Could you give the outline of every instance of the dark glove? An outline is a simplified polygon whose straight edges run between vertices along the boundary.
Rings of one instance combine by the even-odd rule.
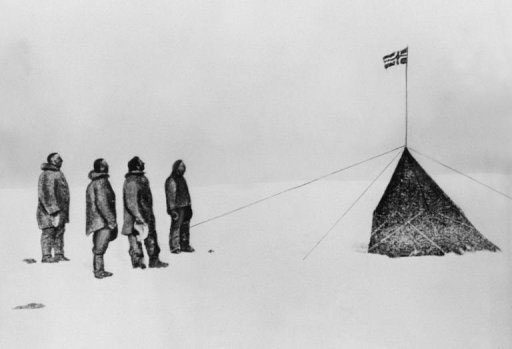
[[[190,221],[193,215],[193,212],[191,207],[189,206],[187,206],[185,210],[184,216],[184,220],[185,222]]]
[[[114,241],[117,238],[118,234],[118,229],[116,225],[111,231],[110,236],[110,241]]]

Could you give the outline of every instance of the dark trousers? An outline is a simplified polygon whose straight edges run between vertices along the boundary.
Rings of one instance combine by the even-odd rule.
[[[144,257],[144,253],[142,247],[142,243],[138,241],[135,233],[131,233],[133,234],[127,235],[129,243],[129,252],[133,267],[137,266],[143,262]],[[157,236],[156,231],[149,233],[146,239],[144,239],[144,243],[148,256],[150,260],[155,260],[159,258],[160,248],[158,244]]]
[[[42,229],[41,241],[42,257],[52,257],[52,248],[55,255],[64,255],[64,242],[63,238],[65,230],[65,226],[63,225],[59,227],[53,227]]]
[[[93,269],[95,274],[104,271],[104,255],[106,251],[111,240],[111,235],[112,231],[108,228],[104,228],[97,231],[93,233],[93,250],[92,248],[93,256]]]
[[[190,221],[192,217],[192,210],[190,206],[178,208],[175,211],[179,214],[171,217],[171,223],[169,239],[169,243],[171,251],[174,251],[180,249],[184,249],[190,246]]]

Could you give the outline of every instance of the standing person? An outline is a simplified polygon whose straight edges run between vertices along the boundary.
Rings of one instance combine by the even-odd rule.
[[[153,208],[153,201],[148,178],[144,175],[145,163],[138,157],[134,157],[128,163],[128,172],[125,176],[125,180],[123,189],[124,211],[124,221],[122,234],[127,236],[130,245],[129,252],[131,259],[133,268],[138,268],[145,269],[144,256],[142,246],[143,240],[149,259],[149,268],[158,268],[167,267],[168,264],[160,261],[159,258],[160,249],[158,245]],[[147,237],[143,237],[147,232]]]
[[[39,228],[42,230],[41,240],[42,258],[42,263],[52,263],[70,260],[64,256],[64,240],[65,224],[69,222],[69,206],[70,198],[69,187],[64,175],[60,170],[62,165],[63,161],[58,153],[50,153],[47,158],[47,162],[41,165],[42,172],[38,182],[38,198],[37,219]],[[52,249],[55,255],[52,258]]]
[[[171,218],[171,224],[169,241],[171,253],[177,254],[181,252],[194,252],[195,250],[190,245],[190,222],[192,215],[191,200],[187,183],[184,177],[186,166],[182,160],[177,160],[173,165],[171,175],[166,179],[165,186],[167,205],[167,211]]]
[[[93,234],[93,268],[94,276],[99,279],[112,276],[111,272],[105,271],[104,266],[104,255],[110,242],[116,239],[118,231],[116,220],[115,194],[109,181],[109,168],[108,164],[105,160],[100,158],[94,161],[93,166],[93,170],[89,172],[89,177],[91,181],[88,186],[86,192],[86,236]]]

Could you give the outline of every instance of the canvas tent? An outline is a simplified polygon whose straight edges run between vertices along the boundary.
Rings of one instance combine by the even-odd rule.
[[[393,257],[432,255],[443,255],[450,252],[461,254],[467,251],[476,251],[480,250],[499,251],[498,247],[484,237],[472,224],[464,214],[433,180],[413,157],[406,146],[390,181],[380,201],[373,214],[372,229],[368,252],[387,255]]]

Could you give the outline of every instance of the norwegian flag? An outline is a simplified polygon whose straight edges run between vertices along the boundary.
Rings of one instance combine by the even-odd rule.
[[[400,64],[407,64],[408,58],[408,47],[400,51],[397,51],[383,57],[384,65],[385,69],[386,69],[392,66]]]

